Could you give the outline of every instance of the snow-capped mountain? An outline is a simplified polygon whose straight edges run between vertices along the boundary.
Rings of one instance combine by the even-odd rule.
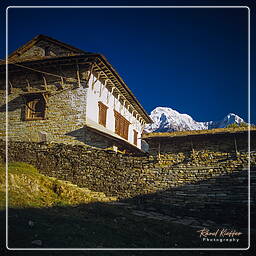
[[[182,114],[177,111],[167,107],[157,107],[151,112],[150,116],[153,122],[153,123],[146,126],[144,130],[148,133],[149,132],[167,132],[176,131],[195,130],[199,130],[219,128],[224,128],[231,124],[235,123],[239,124],[246,121],[238,116],[232,113],[229,114],[219,121],[199,122],[195,121],[192,117],[186,114]]]

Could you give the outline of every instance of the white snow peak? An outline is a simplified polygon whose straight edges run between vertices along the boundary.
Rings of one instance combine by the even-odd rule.
[[[168,107],[157,107],[151,112],[150,116],[153,122],[152,124],[146,125],[144,131],[148,133],[151,132],[167,132],[176,131],[195,130],[199,130],[219,128],[224,128],[228,125],[234,123],[241,123],[245,121],[235,114],[231,113],[226,116],[221,120],[216,122],[212,121],[206,122],[199,122],[195,121],[192,117],[186,114],[182,114],[177,111],[172,109]]]

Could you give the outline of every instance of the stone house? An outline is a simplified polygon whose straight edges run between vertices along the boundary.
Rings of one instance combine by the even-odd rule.
[[[5,61],[0,62],[0,71],[1,75],[0,86],[0,118],[4,124],[6,116],[6,104],[8,108],[8,140],[41,142],[43,141],[60,143],[85,144],[102,148],[116,147],[130,151],[141,151],[141,135],[145,124],[152,122],[148,115],[126,84],[103,55],[84,51],[44,35],[38,35],[8,56],[8,83],[5,82]],[[6,129],[1,125],[0,130],[0,136],[5,137]]]

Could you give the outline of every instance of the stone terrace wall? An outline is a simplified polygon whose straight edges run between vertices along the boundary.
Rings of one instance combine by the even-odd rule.
[[[149,153],[155,155],[159,153],[159,148],[161,153],[165,154],[170,153],[188,152],[189,153],[193,150],[197,151],[206,150],[217,152],[235,152],[236,150],[245,152],[248,151],[248,131],[239,131],[241,132],[230,133],[226,133],[202,134],[182,136],[164,137],[159,137],[153,136],[146,139],[149,144]],[[256,131],[252,129],[251,134],[251,148],[256,148]],[[159,147],[160,143],[160,148]]]
[[[201,214],[208,215],[210,209],[221,214],[223,207],[228,207],[234,216],[246,216],[247,212],[248,182],[247,176],[248,172],[248,153],[241,153],[237,156],[231,153],[205,151],[192,153],[188,155],[181,152],[179,154],[165,155],[166,159],[158,160],[153,156],[130,156],[79,145],[53,144],[9,141],[8,161],[20,161],[32,164],[38,168],[43,174],[72,182],[82,187],[86,187],[92,190],[103,192],[111,196],[116,196],[120,199],[134,198],[129,200],[143,201],[150,206],[160,205],[165,211],[174,212],[178,210],[183,213],[188,212],[197,215]],[[252,189],[256,184],[256,153],[251,153],[251,183]],[[5,141],[0,141],[0,159],[5,160]],[[255,205],[255,193],[251,193],[251,200]]]
[[[234,172],[246,172],[247,160],[247,153],[241,153],[238,157],[234,158],[233,154],[227,153],[205,151],[192,153],[189,156],[182,153],[167,155],[160,162],[154,156],[129,156],[78,145],[52,144],[24,142],[14,142],[10,141],[9,146],[8,157],[10,161],[23,161],[34,165],[44,174],[66,180],[68,180],[80,186],[84,186],[96,191],[100,191],[123,198],[143,194],[152,193],[157,191],[179,186],[217,177],[220,175],[227,175]],[[4,142],[1,140],[1,152],[0,156],[4,159]],[[255,163],[255,156],[254,153],[251,158],[253,166]]]

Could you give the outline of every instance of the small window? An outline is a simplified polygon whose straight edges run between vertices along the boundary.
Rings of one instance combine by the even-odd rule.
[[[25,120],[38,120],[43,119],[45,118],[45,114],[46,104],[45,100],[42,94],[31,94],[25,96]]]
[[[133,131],[134,133],[134,143],[137,147],[138,134],[139,133],[135,130]]]
[[[102,126],[106,127],[107,113],[107,111],[108,107],[101,102],[98,102],[99,110],[99,124],[104,125]]]
[[[130,122],[124,118],[121,114],[116,111],[114,112],[115,118],[115,133],[127,140],[128,140],[128,138],[129,126]]]

